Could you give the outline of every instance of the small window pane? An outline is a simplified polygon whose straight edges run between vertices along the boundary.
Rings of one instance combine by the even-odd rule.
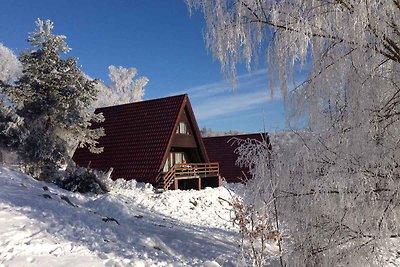
[[[180,123],[180,132],[181,134],[185,134],[186,132],[186,127],[185,123],[181,122]]]
[[[176,133],[183,134],[189,134],[186,124],[184,122],[180,122],[177,128]]]
[[[167,158],[164,165],[163,172],[168,172],[169,170],[169,159]]]
[[[182,153],[176,153],[175,156],[175,160],[176,164],[181,164],[182,163],[183,155]]]
[[[171,167],[175,164],[174,161],[174,153],[170,152],[170,167]]]

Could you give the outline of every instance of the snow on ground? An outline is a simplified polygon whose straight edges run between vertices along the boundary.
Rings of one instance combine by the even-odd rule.
[[[117,182],[117,188],[105,195],[78,194],[63,190],[53,185],[44,183],[0,165],[0,266],[167,266],[234,266],[238,253],[235,241],[238,232],[229,221],[229,204],[221,199],[229,200],[232,193],[224,188],[184,191],[169,191],[160,194],[154,193],[151,186],[142,184]]]

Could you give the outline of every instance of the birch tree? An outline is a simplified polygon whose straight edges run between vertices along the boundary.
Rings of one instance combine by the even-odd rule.
[[[103,82],[99,81],[96,86],[99,92],[97,98],[96,102],[94,104],[94,108],[109,106],[124,104],[129,103],[142,101],[143,97],[145,93],[145,87],[149,80],[147,77],[140,77],[135,79],[137,72],[137,68],[126,68],[121,66],[117,67],[110,65],[108,69],[109,69],[109,77],[111,81],[111,84],[107,86]]]
[[[20,76],[21,72],[21,68],[20,63],[17,57],[13,52],[13,51],[6,47],[1,43],[0,44],[0,80],[4,82],[5,83],[10,83],[14,81]]]
[[[0,83],[7,84],[9,84],[15,82],[20,75],[21,73],[21,66],[19,61],[17,57],[13,52],[13,51],[5,46],[1,43],[0,44]],[[4,100],[5,96],[4,92],[1,91],[1,86],[0,89],[0,101]]]
[[[244,63],[251,70],[262,57],[267,59],[271,92],[275,86],[273,82],[277,80],[292,120],[307,117],[308,128],[300,132],[294,132],[291,138],[279,135],[272,139],[271,172],[262,172],[265,162],[254,156],[254,149],[258,151],[263,149],[262,143],[256,146],[244,142],[238,150],[239,156],[238,163],[250,167],[253,177],[249,186],[261,200],[268,194],[268,186],[273,185],[278,216],[283,226],[284,263],[290,266],[371,266],[399,264],[400,216],[399,199],[400,176],[400,2],[396,0],[388,1],[335,0],[279,1],[253,0],[186,0],[190,9],[198,9],[205,14],[207,29],[205,35],[207,45],[215,58],[219,60],[223,71],[234,78],[237,64]],[[295,84],[294,75],[298,69],[308,64],[312,67],[306,80],[300,84]],[[263,201],[254,200],[262,206]]]
[[[6,101],[7,97],[3,89],[4,85],[14,83],[18,78],[21,74],[21,65],[17,57],[12,50],[6,47],[0,43],[0,159],[2,154],[1,148],[9,149],[17,147],[20,143],[23,134],[21,133],[20,126],[22,124],[22,120],[16,115],[11,107],[9,107],[10,103]]]

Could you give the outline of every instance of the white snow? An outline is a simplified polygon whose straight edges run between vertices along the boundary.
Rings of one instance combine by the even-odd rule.
[[[44,183],[0,165],[0,266],[167,266],[233,266],[236,262],[238,250],[235,240],[238,233],[229,221],[230,212],[229,204],[221,199],[229,200],[232,193],[223,187],[214,189],[209,188],[199,191],[168,191],[160,194],[154,193],[152,186],[133,182],[125,183],[118,180],[112,192],[104,195],[80,194],[68,192],[53,185]]]

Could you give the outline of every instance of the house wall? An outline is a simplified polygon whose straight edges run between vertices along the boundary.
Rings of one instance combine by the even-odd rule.
[[[194,133],[193,125],[188,118],[186,108],[177,122],[184,122],[186,125],[190,135],[177,133],[174,130],[174,135],[172,141],[171,151],[176,152],[186,152],[188,162],[198,163],[199,162],[205,162],[205,160],[201,155],[198,143],[196,141]]]
[[[175,132],[172,141],[172,147],[191,148],[196,148],[197,146],[196,140],[195,140],[192,127],[189,121],[187,116],[186,111],[184,111],[181,116],[181,117],[178,121],[178,125],[180,123],[179,122],[183,122],[186,124],[189,131],[189,135],[185,134],[180,134]]]
[[[183,161],[177,159],[177,153],[184,153],[184,158],[185,162],[190,163],[205,163],[206,161],[204,156],[201,152],[199,141],[195,139],[196,133],[195,128],[188,114],[190,114],[186,106],[176,122],[171,142],[171,147],[169,152],[166,158],[163,162],[162,169],[164,173],[168,171],[174,164],[179,163],[183,163]],[[177,133],[177,129],[181,122],[185,123],[188,134],[186,133]],[[181,185],[186,189],[185,183],[182,182]]]

